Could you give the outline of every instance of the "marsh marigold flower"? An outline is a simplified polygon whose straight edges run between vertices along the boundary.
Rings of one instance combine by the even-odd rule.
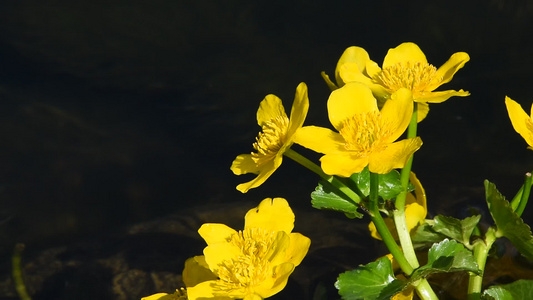
[[[533,104],[532,106],[531,115],[528,115],[524,110],[519,103],[506,96],[505,102],[510,120],[515,131],[521,135],[529,146],[527,147],[533,151]]]
[[[189,299],[261,299],[267,298],[281,291],[286,285],[289,276],[300,263],[306,255],[310,245],[310,239],[298,233],[291,233],[294,226],[294,215],[286,200],[282,198],[267,198],[260,203],[258,207],[249,210],[245,217],[244,231],[237,231],[223,224],[204,224],[198,231],[208,246],[204,249],[205,265],[217,277],[204,281],[187,283],[187,292]],[[191,277],[185,273],[183,277]]]
[[[261,103],[257,112],[257,120],[258,124],[262,129],[253,145],[256,152],[238,155],[232,164],[231,169],[235,175],[239,175],[250,173],[258,174],[252,181],[237,185],[238,190],[245,193],[252,188],[258,187],[268,179],[282,163],[283,155],[286,150],[288,150],[293,143],[293,137],[297,130],[302,127],[308,111],[309,103],[306,83],[300,83],[297,88],[295,98],[291,110],[290,119],[286,114],[281,100],[275,95],[267,95]]]
[[[410,121],[413,109],[412,100],[412,93],[406,89],[401,89],[392,95],[380,111],[371,90],[363,84],[355,82],[349,82],[342,87],[332,92],[327,102],[329,120],[338,132],[325,128],[314,126],[301,127],[295,138],[295,142],[305,147],[326,155],[320,158],[322,169],[326,174],[347,177],[360,172],[367,166],[372,173],[385,174],[396,168],[402,168],[413,153],[421,147],[422,140],[418,137],[396,141],[406,129]]]
[[[406,221],[408,229],[410,232],[414,229],[425,220],[425,218],[427,215],[427,203],[425,190],[416,176],[412,171],[410,174],[410,181],[415,187],[414,192],[408,193],[406,197],[405,212]],[[397,234],[393,220],[390,218],[386,218],[384,221],[391,232],[393,236],[397,236]],[[378,232],[373,222],[369,223],[369,230],[372,237],[378,239],[382,239]]]
[[[469,96],[469,92],[462,90],[457,91],[453,90],[435,91],[438,87],[452,80],[455,73],[465,65],[470,59],[468,54],[464,52],[458,52],[453,54],[448,61],[438,68],[428,62],[425,55],[415,43],[407,42],[389,50],[385,57],[381,68],[371,59],[363,48],[353,46],[346,49],[340,59],[336,69],[336,79],[338,88],[347,82],[357,81],[363,83],[372,89],[373,93],[381,103],[385,101],[400,88],[408,88],[413,94],[413,100],[418,103],[418,121],[423,120],[429,111],[428,103],[441,103],[453,96]],[[325,78],[330,88],[332,83]]]

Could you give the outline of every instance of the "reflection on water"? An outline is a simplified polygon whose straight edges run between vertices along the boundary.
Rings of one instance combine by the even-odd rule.
[[[482,4],[454,1],[441,3],[377,1],[350,1],[338,6],[324,4],[320,1],[267,2],[169,1],[120,1],[113,4],[56,2],[52,5],[33,0],[1,5],[0,14],[0,95],[3,104],[0,113],[0,254],[7,254],[15,242],[24,242],[33,247],[68,242],[76,236],[113,231],[123,226],[187,211],[193,207],[232,202],[255,203],[267,196],[285,196],[298,209],[309,211],[309,194],[314,188],[315,177],[289,161],[261,188],[242,196],[234,188],[246,179],[232,175],[228,168],[235,155],[249,151],[259,128],[254,124],[258,102],[268,93],[275,93],[287,102],[292,101],[295,87],[301,80],[309,84],[310,106],[308,122],[326,126],[325,103],[329,92],[318,74],[323,70],[332,73],[339,55],[349,45],[364,46],[378,63],[388,49],[404,41],[413,41],[419,44],[431,62],[440,65],[454,52],[467,51],[472,59],[446,88],[464,88],[473,94],[469,97],[431,106],[431,113],[418,129],[425,143],[415,158],[414,170],[427,188],[430,213],[464,213],[465,204],[483,207],[482,179],[489,178],[509,197],[517,189],[523,173],[531,169],[533,159],[520,137],[514,133],[506,116],[503,96],[508,95],[527,106],[532,100],[528,89],[533,65],[531,33],[533,8],[518,1],[488,1]],[[533,221],[533,212],[527,211],[523,217]]]

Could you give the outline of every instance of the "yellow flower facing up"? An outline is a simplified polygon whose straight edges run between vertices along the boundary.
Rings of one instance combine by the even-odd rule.
[[[524,110],[519,103],[506,96],[505,102],[510,120],[515,131],[521,135],[529,146],[527,147],[533,151],[533,104],[531,110],[531,115],[528,115]]]
[[[425,190],[416,176],[412,171],[410,174],[410,180],[415,187],[414,193],[408,193],[406,197],[405,212],[406,221],[408,229],[410,232],[414,229],[420,224],[424,221],[427,215],[427,203]],[[397,236],[396,228],[392,219],[387,217],[384,221],[391,232],[396,238]],[[371,222],[368,227],[372,237],[376,239],[382,239],[378,232],[373,222]]]
[[[298,233],[291,233],[294,226],[294,215],[286,200],[282,198],[267,198],[261,202],[257,208],[249,210],[245,217],[244,231],[237,231],[223,224],[204,224],[198,231],[208,246],[204,249],[205,265],[216,278],[205,280],[201,279],[187,283],[187,292],[189,299],[263,299],[271,296],[281,291],[287,283],[288,277],[304,258],[310,246],[310,239]],[[184,272],[184,278],[191,278],[192,271]],[[206,278],[203,275],[196,278]]]
[[[413,100],[418,103],[418,121],[423,120],[429,111],[428,103],[441,103],[453,96],[469,96],[469,92],[462,90],[457,91],[453,90],[435,91],[440,86],[452,80],[454,74],[466,64],[470,59],[468,54],[464,52],[458,52],[453,54],[448,61],[438,68],[428,62],[425,55],[415,43],[407,42],[389,50],[385,57],[381,68],[371,59],[363,48],[353,46],[348,48],[341,57],[336,69],[336,78],[338,87],[345,83],[355,81],[363,83],[371,88],[380,103],[384,102],[395,92],[401,88],[408,88],[413,94]],[[331,81],[325,80],[331,88]]]
[[[360,172],[368,165],[370,172],[381,174],[385,174],[396,168],[403,168],[412,154],[422,146],[422,140],[418,137],[396,141],[404,132],[409,124],[413,109],[411,91],[402,88],[392,95],[380,111],[371,90],[363,84],[355,82],[349,82],[342,87],[332,92],[328,100],[328,118],[338,133],[326,128],[314,126],[301,127],[295,138],[295,142],[305,147],[326,155],[320,158],[322,169],[326,174],[347,177]]]
[[[284,152],[289,149],[293,142],[294,135],[302,126],[307,114],[309,106],[307,87],[304,83],[300,83],[297,88],[295,98],[291,110],[290,119],[286,114],[281,100],[275,95],[267,95],[261,103],[257,112],[257,120],[262,129],[253,145],[256,152],[238,155],[232,164],[231,169],[235,175],[240,175],[250,173],[258,174],[252,181],[237,185],[237,190],[246,193],[249,189],[257,187],[266,181],[275,171],[280,166],[282,162]]]

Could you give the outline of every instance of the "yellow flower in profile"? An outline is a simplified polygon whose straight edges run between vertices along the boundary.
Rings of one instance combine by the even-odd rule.
[[[410,181],[415,187],[414,193],[408,193],[406,197],[405,212],[406,222],[408,229],[410,232],[414,229],[420,224],[424,221],[427,215],[427,203],[425,190],[416,176],[412,171],[410,174]],[[397,236],[396,228],[392,219],[387,217],[384,221],[391,232],[396,238]],[[382,239],[378,232],[373,222],[371,222],[368,227],[372,237],[376,239]]]
[[[531,115],[528,115],[521,106],[521,105],[507,96],[506,95],[505,102],[510,120],[515,131],[521,135],[529,146],[527,147],[533,151],[533,104],[532,106]]]
[[[274,95],[267,95],[261,103],[257,112],[257,120],[262,129],[253,145],[256,152],[238,155],[232,164],[231,169],[235,175],[240,175],[250,173],[258,174],[252,181],[237,185],[237,190],[246,193],[249,189],[257,187],[264,183],[281,164],[284,152],[289,149],[293,142],[294,135],[298,129],[302,127],[308,111],[309,104],[307,88],[306,84],[302,82],[298,85],[291,111],[290,118],[286,115],[281,99]]]
[[[428,63],[426,56],[415,43],[407,42],[389,50],[385,57],[381,68],[369,58],[364,49],[357,47],[351,47],[347,49],[339,61],[336,71],[337,84],[339,80],[344,83],[355,81],[363,83],[371,88],[380,103],[385,101],[400,88],[408,88],[413,94],[413,100],[418,103],[418,121],[423,120],[429,111],[428,103],[441,103],[453,96],[469,96],[469,92],[462,90],[457,91],[453,90],[435,91],[440,86],[451,81],[455,73],[465,65],[470,58],[466,52],[458,52],[453,54],[448,61],[438,68]]]
[[[355,46],[351,46],[346,49],[341,56],[337,64],[335,71],[335,79],[336,83],[333,83],[327,74],[323,71],[321,74],[326,83],[332,91],[341,87],[346,83],[341,76],[341,70],[349,69],[358,70],[355,72],[350,73],[353,74],[357,74],[364,77],[357,79],[353,77],[347,78],[346,75],[347,73],[344,72],[345,78],[344,78],[347,82],[354,81],[365,81],[364,73],[366,75],[366,64],[371,61],[369,56],[366,50],[360,47]]]
[[[324,154],[320,159],[322,169],[326,174],[347,177],[360,172],[367,166],[372,173],[385,174],[396,168],[403,168],[413,153],[421,147],[422,140],[418,137],[396,141],[405,131],[410,121],[413,109],[411,91],[402,88],[392,95],[380,111],[371,90],[363,84],[355,82],[349,82],[342,87],[332,92],[328,100],[328,118],[338,133],[326,128],[314,126],[301,127],[295,138],[295,142],[305,147]]]
[[[205,224],[198,230],[208,245],[204,250],[205,263],[216,277],[210,280],[187,284],[187,292],[189,299],[263,299],[271,296],[281,291],[286,285],[289,276],[300,263],[306,255],[310,245],[310,239],[298,233],[291,233],[294,226],[294,215],[286,200],[282,198],[267,198],[262,201],[257,208],[249,210],[245,217],[244,231],[237,231],[223,224]]]

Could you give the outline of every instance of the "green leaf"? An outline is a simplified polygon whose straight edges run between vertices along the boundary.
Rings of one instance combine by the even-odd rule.
[[[402,191],[402,187],[400,179],[400,174],[397,170],[393,170],[386,174],[379,174],[379,191],[378,195],[385,200],[390,200],[394,198]],[[366,196],[368,196],[370,192],[370,173],[367,167],[359,173],[353,174],[350,178],[351,182],[356,185],[359,190]],[[410,183],[408,187],[408,192],[414,190],[414,186]]]
[[[533,261],[533,236],[530,228],[513,210],[510,204],[498,190],[494,184],[485,180],[486,200],[492,217],[497,227],[497,234],[505,237],[510,240],[512,244],[516,247],[518,251],[528,259]]]
[[[433,273],[464,271],[470,271],[478,274],[480,271],[471,251],[467,250],[462,244],[458,243],[454,240],[445,239],[441,242],[433,245],[429,250],[428,255],[428,260],[427,264],[421,267],[414,272],[410,281],[414,281]]]
[[[390,299],[392,296],[401,291],[407,286],[406,282],[399,280],[395,278],[390,260],[386,256],[376,261],[360,267],[354,270],[340,274],[335,285],[343,299],[363,299],[367,300]]]
[[[340,195],[336,194],[334,190],[330,188],[329,183],[321,181],[318,185],[314,192],[311,193],[311,200],[313,208],[322,209],[333,210],[343,212],[349,217],[354,218],[362,218],[363,214],[358,211],[358,205],[344,195]]]
[[[426,220],[425,222],[418,226],[414,234],[411,238],[415,249],[424,249],[428,248],[434,244],[434,243],[438,243],[442,241],[448,237],[433,230],[432,225],[427,222],[431,220]]]
[[[482,299],[491,300],[504,300],[527,299],[533,299],[533,280],[518,280],[514,282],[509,284],[492,286],[485,290],[482,295]]]
[[[456,240],[466,245],[470,245],[470,238],[474,229],[477,225],[481,218],[481,216],[479,215],[468,217],[462,220],[451,217],[439,215],[434,218],[434,223],[432,227],[434,231],[442,234],[448,237]]]

